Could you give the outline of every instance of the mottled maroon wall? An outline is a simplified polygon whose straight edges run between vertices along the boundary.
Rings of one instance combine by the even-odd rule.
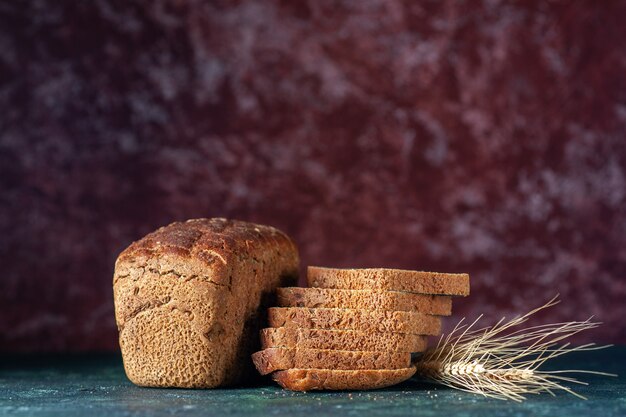
[[[626,342],[626,2],[374,1],[333,2],[319,1],[29,1],[0,0],[0,350],[71,350],[117,348],[110,283],[115,256],[133,240],[170,221],[195,217],[226,216],[275,225],[292,235],[301,249],[303,265],[382,266],[471,272],[472,296],[456,303],[456,316],[485,314],[490,318],[521,312],[559,293],[565,302],[542,319],[582,319],[594,313],[606,326],[577,340]]]

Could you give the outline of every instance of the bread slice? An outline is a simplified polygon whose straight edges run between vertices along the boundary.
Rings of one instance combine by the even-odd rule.
[[[340,350],[285,348],[269,348],[252,354],[252,359],[257,369],[262,376],[275,371],[298,368],[349,370],[368,369],[395,369],[409,367],[411,362],[411,354],[407,352],[345,351]]]
[[[304,329],[285,327],[279,328],[266,328],[261,331],[261,349],[276,348],[324,349],[358,351],[407,352],[419,352],[424,351],[427,345],[426,337],[412,334],[388,333],[373,333],[351,330],[334,330]]]
[[[441,330],[441,318],[416,312],[366,310],[331,308],[281,307],[268,308],[268,322],[271,327],[291,327],[345,330],[358,330],[370,332],[385,332],[408,333],[424,335],[439,335]]]
[[[351,370],[309,369],[293,369],[278,371],[273,374],[273,379],[284,388],[295,391],[326,390],[363,390],[383,388],[397,384],[406,380],[412,377],[416,371],[415,366],[401,369],[375,370]]]
[[[425,294],[449,295],[468,296],[470,291],[469,275],[463,273],[455,274],[380,268],[368,269],[340,269],[309,266],[307,270],[308,285],[311,287],[360,290],[365,289],[375,289],[411,292]]]
[[[277,298],[278,306],[284,307],[333,308],[397,311],[415,311],[427,314],[447,316],[451,314],[451,298],[447,296],[440,296],[391,291],[363,290],[351,290],[316,288],[286,287],[277,289]]]
[[[276,287],[296,282],[298,271],[298,253],[294,244],[286,235],[271,227],[218,218],[192,220],[163,227],[132,244],[119,255],[115,267],[113,286],[116,319],[124,367],[128,378],[137,385],[159,387],[211,388],[249,380],[257,375],[249,355],[259,349],[258,331],[261,326],[263,302],[271,298]]]

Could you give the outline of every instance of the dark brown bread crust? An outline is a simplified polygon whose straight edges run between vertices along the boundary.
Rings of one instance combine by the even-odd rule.
[[[368,369],[397,369],[409,367],[411,362],[411,354],[407,352],[388,352],[366,351],[360,352],[322,349],[276,348],[269,348],[252,354],[252,360],[260,374],[265,375],[275,371],[296,368],[351,370]]]
[[[336,330],[304,329],[283,327],[281,328],[266,328],[261,331],[261,345],[263,349],[272,348],[289,348],[322,349],[357,351],[406,352],[420,352],[425,350],[427,345],[426,337],[412,334],[388,333],[373,333],[351,330]]]
[[[274,372],[272,375],[273,379],[280,384],[283,388],[295,391],[326,390],[365,390],[382,388],[394,385],[404,381],[412,377],[416,370],[414,366],[409,368],[389,370],[332,370],[310,369],[293,369]]]
[[[285,307],[330,308],[339,308],[390,311],[414,311],[427,314],[446,316],[451,315],[451,298],[447,296],[441,296],[418,294],[404,292],[371,290],[353,290],[293,287],[277,288],[277,296],[278,306]]]
[[[126,373],[135,384],[147,386],[212,387],[240,382],[254,375],[250,354],[258,349],[259,308],[262,302],[268,303],[275,288],[293,282],[297,277],[299,259],[295,245],[286,235],[271,227],[223,219],[196,219],[163,227],[131,245],[118,256],[114,278],[114,295],[118,328]]]
[[[425,335],[439,335],[441,330],[441,321],[440,317],[415,312],[395,311],[362,310],[333,308],[277,307],[268,309],[268,322],[270,327],[291,327],[345,330],[358,330],[370,332],[388,332],[407,333]]]
[[[449,295],[465,296],[469,295],[470,289],[469,275],[463,273],[455,274],[380,268],[364,269],[340,269],[309,266],[307,270],[308,286],[313,287],[343,289],[370,289],[402,291],[426,294]]]

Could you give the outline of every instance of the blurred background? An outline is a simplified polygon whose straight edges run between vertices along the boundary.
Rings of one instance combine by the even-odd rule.
[[[559,293],[563,302],[538,318],[542,321],[584,319],[593,314],[606,325],[575,340],[626,343],[626,1],[549,2],[368,0],[342,1],[16,1],[0,0],[0,351],[102,351],[118,349],[111,286],[115,258],[128,244],[160,226],[189,218],[222,216],[273,225],[288,233],[299,245],[303,266],[388,267],[471,273],[472,295],[456,302],[452,322],[484,313],[489,321],[527,311]]]

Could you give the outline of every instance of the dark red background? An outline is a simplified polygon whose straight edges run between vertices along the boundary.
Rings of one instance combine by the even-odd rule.
[[[455,319],[485,313],[489,320],[526,311],[560,292],[563,302],[541,320],[582,319],[594,314],[607,325],[576,340],[626,343],[626,2],[360,1],[346,2],[308,1],[14,1],[2,0],[0,12],[0,351],[117,349],[111,290],[112,269],[117,254],[129,243],[161,225],[185,218],[223,216],[276,225],[299,243],[303,265],[382,266],[471,273],[473,295],[456,303]]]

